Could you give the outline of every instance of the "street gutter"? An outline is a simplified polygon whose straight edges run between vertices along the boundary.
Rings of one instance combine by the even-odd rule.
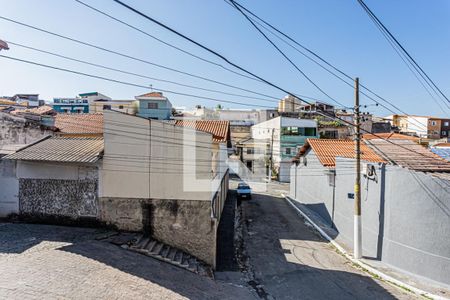
[[[357,265],[361,268],[367,273],[371,275],[375,275],[385,281],[403,289],[411,292],[415,294],[429,299],[442,300],[448,300],[448,298],[433,294],[423,290],[410,285],[391,276],[384,273],[365,263],[358,259],[354,259],[344,248],[335,241],[319,226],[306,214],[300,209],[292,202],[292,198],[281,193],[281,195],[298,213],[318,231],[320,235],[333,245],[343,256],[353,263]]]

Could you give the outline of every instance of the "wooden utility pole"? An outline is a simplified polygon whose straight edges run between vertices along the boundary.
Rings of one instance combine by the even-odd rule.
[[[360,124],[360,117],[359,94],[359,78],[355,78],[355,102],[354,113],[355,135],[355,144],[356,166],[356,176],[354,190],[354,258],[359,260],[362,256],[362,236],[361,213],[361,170],[360,153],[361,155],[360,146],[361,141]]]

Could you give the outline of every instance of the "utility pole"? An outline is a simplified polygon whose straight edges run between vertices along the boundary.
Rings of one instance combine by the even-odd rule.
[[[362,236],[361,213],[361,177],[360,146],[361,141],[360,124],[360,117],[359,94],[359,78],[355,78],[355,102],[354,113],[355,135],[355,143],[356,165],[356,176],[354,190],[355,195],[354,200],[354,258],[359,260],[362,256]]]
[[[272,128],[271,136],[270,151],[270,161],[269,172],[269,176],[268,181],[271,182],[272,173],[273,165],[273,142],[274,132],[274,128]]]

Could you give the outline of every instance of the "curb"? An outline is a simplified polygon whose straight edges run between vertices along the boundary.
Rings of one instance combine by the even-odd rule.
[[[292,198],[283,194],[281,194],[284,199],[306,220],[320,233],[320,235],[333,245],[343,256],[353,263],[366,270],[366,272],[369,272],[378,276],[383,280],[403,288],[411,291],[415,294],[425,297],[438,300],[449,300],[446,298],[433,294],[410,285],[392,277],[357,259],[355,259],[340,245],[336,242],[324,231],[315,223],[300,209],[292,202]]]

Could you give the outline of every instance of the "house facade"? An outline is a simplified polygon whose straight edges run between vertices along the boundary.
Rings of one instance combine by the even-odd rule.
[[[251,129],[252,139],[247,142],[245,141],[238,146],[241,150],[243,161],[247,166],[258,166],[267,165],[273,168],[273,172],[278,173],[280,181],[289,181],[289,170],[292,158],[296,155],[298,148],[302,146],[308,137],[318,137],[317,121],[308,119],[299,119],[284,117],[278,117],[255,125]],[[245,157],[250,158],[245,161]],[[258,153],[256,157],[254,153]]]
[[[161,120],[167,120],[171,118],[172,112],[172,105],[170,101],[162,93],[158,92],[153,92],[134,97],[137,103],[136,102],[137,115],[141,117],[152,119]]]
[[[59,113],[89,113],[89,106],[88,99],[82,98],[54,98],[53,100],[53,104],[52,106],[55,111]]]
[[[428,138],[433,139],[449,138],[450,136],[450,119],[433,118],[429,118],[431,119],[428,119]]]
[[[290,160],[297,154],[297,149],[303,145],[307,138],[316,137],[318,136],[317,123],[315,120],[290,118],[284,117],[278,117],[252,126],[252,138],[259,140],[268,140],[272,145],[272,153],[274,162],[278,163],[285,160]]]
[[[43,100],[39,100],[39,94],[17,94],[12,97],[12,98],[18,105],[23,104],[30,108],[37,107],[45,104]]]
[[[399,270],[415,275],[422,281],[449,284],[448,271],[450,267],[449,252],[450,242],[447,237],[450,229],[448,210],[450,195],[449,187],[450,171],[450,163],[445,161],[414,141],[403,139],[387,141],[373,138],[362,143],[361,170],[362,240],[363,256],[383,262]],[[354,141],[348,140],[316,140],[310,139],[299,153],[296,165],[292,165],[291,172],[290,198],[305,211],[311,210],[329,230],[328,234],[339,243],[351,248],[353,244],[353,219],[355,167]]]
[[[76,222],[81,223],[98,223],[98,164],[103,148],[103,139],[99,137],[47,137],[35,143],[25,147],[3,158],[12,164],[16,163],[14,176],[18,182],[18,204],[20,216],[28,221],[37,219],[52,223]]]
[[[414,135],[421,138],[433,139],[450,138],[450,119],[446,118],[440,118],[428,116],[404,115],[392,115],[385,118],[391,121],[393,126],[398,127],[400,132],[405,134]]]
[[[92,113],[101,113],[106,110],[113,110],[118,111],[129,114],[136,114],[137,109],[135,100],[126,100],[128,99],[120,100],[106,100],[100,99],[102,100],[96,100],[89,103],[89,112]]]

